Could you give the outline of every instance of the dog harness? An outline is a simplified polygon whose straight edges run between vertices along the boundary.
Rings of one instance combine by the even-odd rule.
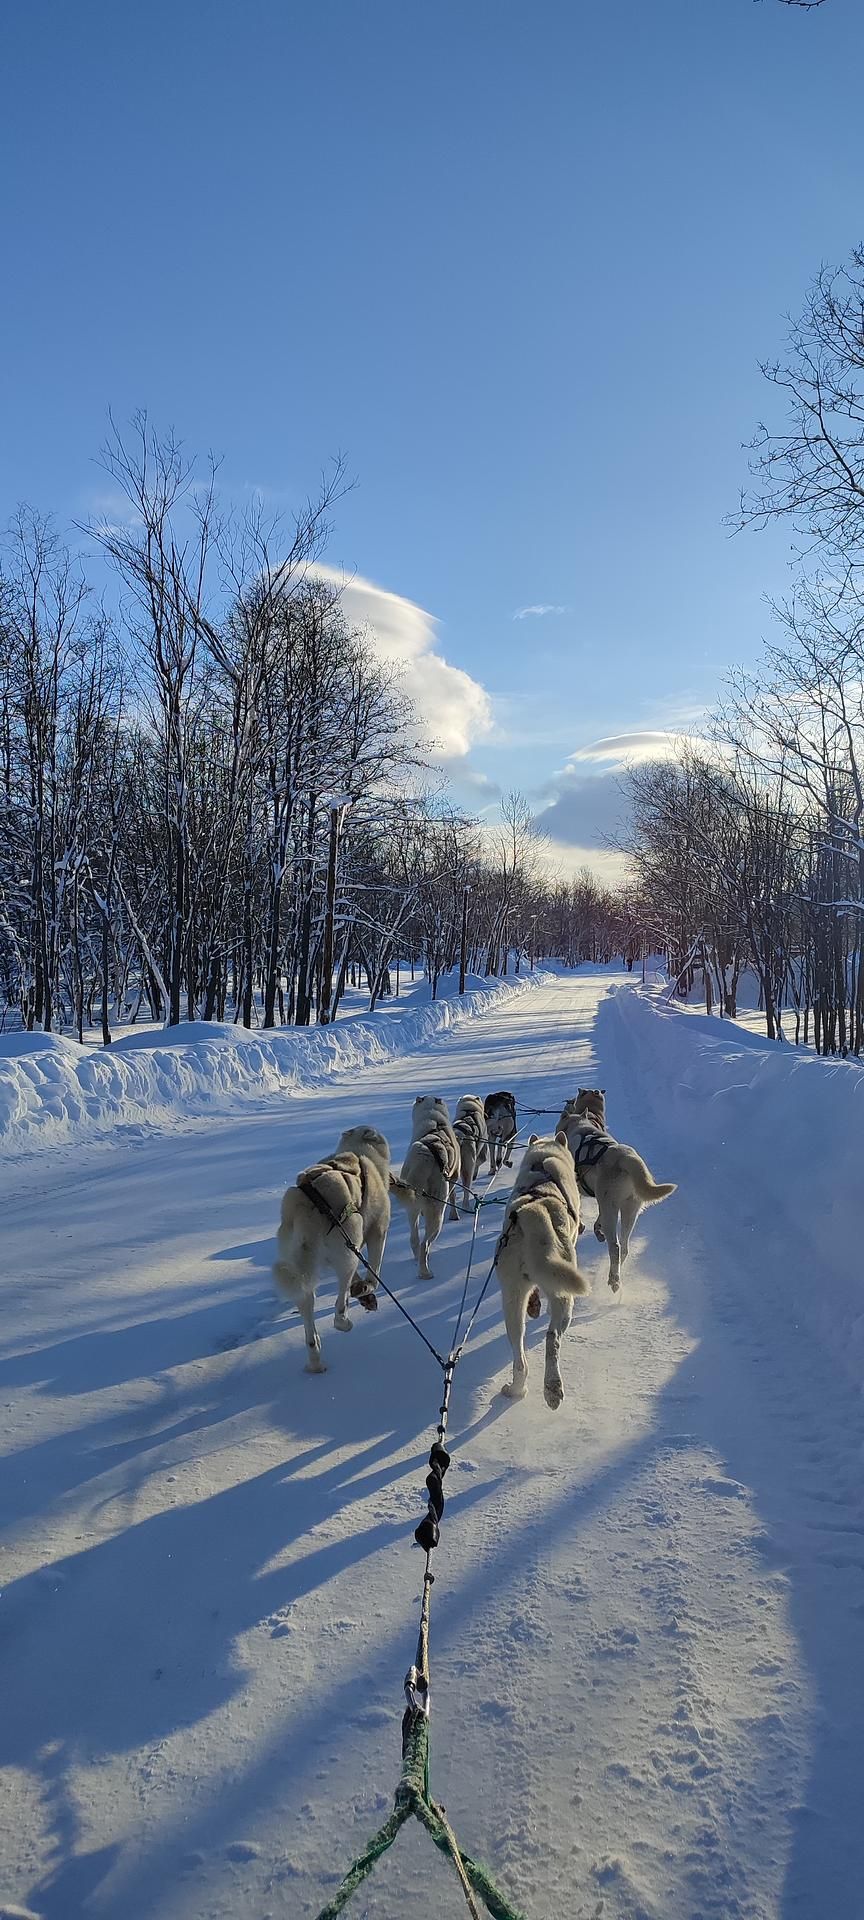
[[[424,1147],[436,1162],[444,1179],[452,1180],[458,1171],[458,1159],[454,1161],[450,1127],[436,1122],[435,1129],[413,1144]]]
[[[347,1218],[359,1212],[362,1218],[366,1201],[366,1176],[362,1157],[346,1154],[337,1154],[325,1162],[319,1163],[303,1172],[297,1177],[296,1185],[330,1222],[329,1232],[341,1227]],[[360,1192],[359,1203],[350,1198],[339,1216],[335,1217],[316,1184],[315,1176],[329,1171],[339,1172],[348,1184],[352,1177],[358,1181]]]
[[[529,1205],[555,1199],[563,1203],[572,1222],[578,1227],[580,1223],[579,1211],[574,1212],[568,1197],[562,1188],[550,1177],[523,1193],[515,1195],[508,1207],[506,1222],[497,1245],[495,1255],[496,1261],[508,1242],[511,1233],[518,1220],[519,1213]]]
[[[453,1123],[453,1130],[457,1138],[472,1140],[478,1150],[484,1143],[484,1133],[480,1123],[475,1114],[469,1112],[456,1118]]]
[[[592,1126],[581,1129],[575,1145],[569,1132],[568,1139],[573,1157],[577,1181],[582,1192],[592,1198],[597,1198],[587,1176],[600,1163],[611,1146],[616,1143],[613,1137],[605,1132],[599,1132]]]
[[[615,1142],[612,1136],[604,1132],[597,1132],[593,1129],[582,1134],[576,1146],[570,1146],[577,1170],[581,1168],[593,1169]]]

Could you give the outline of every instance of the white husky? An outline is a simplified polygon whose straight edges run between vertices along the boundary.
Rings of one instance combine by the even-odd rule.
[[[599,1211],[594,1230],[597,1237],[607,1242],[610,1256],[609,1287],[616,1293],[621,1285],[621,1269],[628,1255],[630,1238],[638,1216],[644,1207],[661,1201],[676,1191],[676,1183],[656,1183],[644,1161],[635,1149],[619,1142],[597,1125],[590,1115],[579,1110],[579,1099],[570,1099],[566,1104],[559,1122],[559,1132],[564,1134],[573,1157],[577,1179],[582,1191],[596,1198]]]
[[[487,1149],[486,1127],[483,1101],[477,1095],[464,1095],[459,1099],[453,1123],[453,1129],[458,1141],[460,1156],[459,1176],[462,1184],[464,1205],[468,1206],[471,1188],[478,1170],[486,1159]],[[459,1218],[455,1204],[455,1186],[450,1195],[451,1218]]]
[[[369,1310],[377,1307],[376,1282],[364,1267],[364,1277],[358,1281],[358,1252],[365,1246],[369,1266],[379,1274],[390,1221],[390,1152],[387,1140],[374,1127],[357,1126],[342,1132],[336,1152],[302,1172],[283,1198],[277,1240],[278,1255],[273,1270],[277,1287],[294,1302],[304,1321],[307,1349],[307,1370],[316,1374],[325,1370],[314,1314],[316,1286],[322,1265],[330,1268],[339,1282],[333,1326],[344,1332],[353,1328],[347,1311],[349,1292]]]
[[[460,1171],[460,1150],[444,1100],[430,1095],[415,1098],[412,1116],[412,1141],[399,1174],[390,1176],[391,1192],[409,1214],[412,1251],[417,1259],[419,1278],[432,1278],[428,1253],[441,1231],[449,1198]],[[418,1224],[423,1219],[422,1241]]]
[[[502,1295],[505,1324],[513,1353],[513,1378],[502,1390],[509,1398],[523,1398],[527,1388],[528,1366],[524,1343],[528,1297],[538,1287],[549,1302],[550,1312],[546,1341],[544,1392],[547,1405],[556,1410],[565,1398],[559,1360],[561,1337],[570,1324],[573,1297],[588,1293],[590,1284],[578,1268],[575,1248],[580,1226],[580,1195],[566,1138],[560,1133],[553,1139],[532,1137],[525,1152],[506,1211],[497,1253],[497,1269]]]

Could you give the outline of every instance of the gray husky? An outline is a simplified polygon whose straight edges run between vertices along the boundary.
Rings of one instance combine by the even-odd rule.
[[[502,1165],[511,1166],[513,1146],[517,1133],[516,1100],[511,1092],[504,1090],[487,1095],[483,1102],[490,1157],[490,1169],[493,1174],[500,1170]]]
[[[417,1257],[419,1278],[432,1278],[428,1252],[441,1233],[448,1201],[460,1173],[460,1151],[445,1101],[428,1094],[415,1099],[412,1116],[412,1141],[398,1176],[390,1174],[391,1193],[405,1208],[409,1215],[412,1253]],[[420,1220],[424,1223],[422,1240],[420,1233]]]

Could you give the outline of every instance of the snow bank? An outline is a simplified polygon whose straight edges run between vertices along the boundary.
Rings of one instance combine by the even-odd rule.
[[[5,1158],[45,1145],[62,1145],[83,1134],[105,1134],[121,1126],[164,1126],[321,1085],[336,1076],[355,1073],[416,1050],[541,982],[543,974],[505,982],[471,982],[472,990],[459,998],[450,980],[442,982],[443,997],[431,1002],[419,984],[418,1004],[396,1013],[390,1004],[379,1014],[353,1017],[327,1028],[257,1031],[214,1023],[185,1023],[170,1030],[146,1028],[129,1033],[109,1048],[82,1047],[67,1038],[40,1033],[0,1036],[0,1146]]]
[[[767,1279],[781,1279],[784,1308],[823,1345],[860,1387],[864,1378],[864,1262],[861,1257],[862,1224],[858,1216],[864,1136],[864,1067],[853,1061],[828,1061],[784,1043],[771,1043],[731,1023],[671,1006],[653,992],[613,987],[598,1011],[598,1047],[611,1043],[641,1081],[644,1074],[656,1110],[668,1122],[669,1142],[675,1144],[675,1174],[684,1184],[689,1163],[701,1188],[707,1180],[720,1217],[747,1229],[764,1240]]]

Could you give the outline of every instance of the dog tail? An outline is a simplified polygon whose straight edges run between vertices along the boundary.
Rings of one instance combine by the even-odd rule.
[[[529,1258],[528,1267],[540,1269],[550,1290],[575,1295],[587,1295],[590,1291],[590,1282],[578,1268],[575,1252],[566,1240],[556,1229],[545,1206],[537,1204],[520,1207],[515,1223],[524,1235]]]
[[[637,1182],[637,1189],[640,1200],[647,1205],[659,1202],[668,1197],[676,1191],[676,1183],[656,1183],[646,1168]]]
[[[389,1183],[391,1197],[397,1201],[404,1207],[411,1207],[416,1204],[418,1196],[415,1189],[399,1175],[390,1170]]]
[[[274,1283],[279,1291],[288,1294],[293,1291],[291,1284],[293,1276],[292,1268],[283,1260],[277,1259],[272,1268]]]

